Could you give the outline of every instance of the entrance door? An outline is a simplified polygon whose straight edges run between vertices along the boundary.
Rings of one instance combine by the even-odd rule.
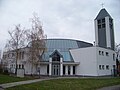
[[[60,65],[58,64],[53,64],[52,67],[52,75],[55,76],[59,76],[60,74]]]
[[[60,74],[60,61],[61,55],[60,54],[56,49],[51,56],[52,58],[52,75],[55,76],[59,76]]]

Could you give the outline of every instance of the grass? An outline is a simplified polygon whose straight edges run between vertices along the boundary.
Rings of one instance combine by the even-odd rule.
[[[12,87],[5,90],[95,90],[99,88],[107,86],[116,85],[120,84],[120,78],[80,78],[76,79],[58,79],[43,81],[39,82],[26,85],[22,85],[14,87]]]
[[[30,78],[23,78],[15,77],[7,75],[0,74],[0,84],[7,83],[20,81],[27,80],[32,79]]]

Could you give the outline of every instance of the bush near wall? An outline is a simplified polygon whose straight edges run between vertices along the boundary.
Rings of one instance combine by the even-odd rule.
[[[0,63],[0,74],[10,75],[9,74],[9,73],[7,69],[2,68],[2,65]]]

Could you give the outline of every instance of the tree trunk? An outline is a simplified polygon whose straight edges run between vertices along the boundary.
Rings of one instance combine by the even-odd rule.
[[[33,76],[33,63],[31,63],[31,76]]]
[[[15,71],[15,75],[17,75],[17,71],[18,65],[17,66],[18,56],[18,50],[16,50],[16,64],[15,62],[16,66]]]

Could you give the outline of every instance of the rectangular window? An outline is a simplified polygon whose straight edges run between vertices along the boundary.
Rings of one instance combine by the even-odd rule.
[[[99,55],[101,55],[101,51],[99,51]]]
[[[102,69],[104,70],[104,65],[102,65]]]
[[[73,73],[75,76],[75,66],[73,66]]]
[[[105,28],[105,24],[102,24],[102,28]]]
[[[101,25],[98,25],[98,29],[101,29]]]
[[[24,65],[22,63],[22,69],[24,69]]]
[[[65,75],[65,66],[63,66],[63,75]]]
[[[115,61],[115,54],[113,54],[113,61]]]
[[[70,66],[68,66],[68,75],[70,75]]]
[[[18,68],[21,69],[21,66],[20,63]]]
[[[109,70],[109,65],[106,65],[106,70]]]
[[[97,24],[101,24],[101,20],[96,21],[99,23]]]
[[[106,56],[109,56],[109,54],[110,53],[106,52]]]
[[[47,73],[49,76],[49,65],[47,65]]]
[[[99,66],[99,70],[101,70],[102,69],[100,64]]]
[[[109,19],[109,21],[111,24],[113,20],[111,19]]]
[[[113,25],[111,23],[110,25],[110,29],[113,29]]]
[[[102,54],[104,57],[104,52],[102,50]]]
[[[106,18],[102,19],[102,23],[105,23],[105,19]]]

